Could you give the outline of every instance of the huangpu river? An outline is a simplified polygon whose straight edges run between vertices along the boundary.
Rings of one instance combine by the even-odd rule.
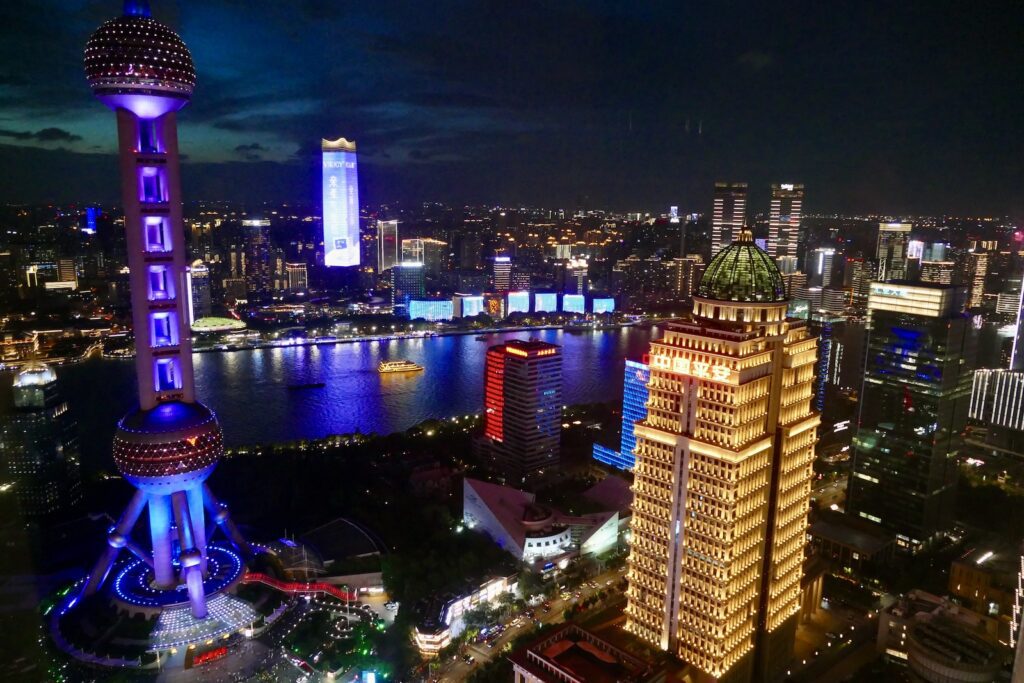
[[[563,399],[566,404],[621,400],[624,359],[642,357],[652,336],[661,336],[657,329],[622,328],[606,331],[571,332],[552,330],[490,334],[485,342],[465,335],[202,353],[193,355],[198,398],[218,414],[229,446],[311,439],[359,431],[384,434],[404,430],[426,419],[480,413],[482,405],[485,352],[488,346],[509,339],[537,338],[563,347]],[[109,465],[111,441],[117,420],[136,403],[134,360],[93,359],[56,368],[61,389],[79,425],[85,469]],[[376,369],[380,360],[408,359],[426,367],[424,372],[380,375]],[[11,373],[6,371],[0,379],[0,410],[9,410]],[[289,390],[288,385],[323,382],[325,387]]]

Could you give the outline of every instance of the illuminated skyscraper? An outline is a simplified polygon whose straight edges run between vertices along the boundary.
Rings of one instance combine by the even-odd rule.
[[[403,262],[391,268],[392,282],[392,306],[397,309],[403,309],[401,313],[407,313],[407,307],[411,298],[422,298],[425,294],[425,277],[423,264],[419,262]]]
[[[188,290],[190,294],[189,305],[189,324],[194,323],[197,319],[210,316],[212,312],[210,273],[208,268],[202,261],[198,260],[192,263],[187,274]]]
[[[806,266],[809,272],[808,285],[826,288],[831,285],[834,264],[835,250],[831,248],[817,248],[812,251],[810,257],[810,263]]]
[[[708,677],[732,681],[775,680],[791,657],[801,597],[801,582],[816,433],[820,418],[811,408],[817,342],[801,320],[787,319],[787,303],[782,276],[771,258],[754,244],[750,231],[742,231],[731,245],[714,256],[696,291],[691,320],[668,324],[663,337],[651,343],[648,417],[635,426],[636,460],[626,628],[635,635],[695,666]]]
[[[622,470],[632,470],[635,464],[634,450],[636,445],[635,426],[647,418],[648,385],[650,378],[650,367],[644,363],[627,359],[625,364],[620,448],[616,450],[595,443],[593,447],[593,455],[594,459]]]
[[[984,305],[985,283],[988,273],[988,267],[989,255],[987,251],[981,250],[975,250],[968,253],[968,279],[969,293],[967,307],[971,309],[979,309]]]
[[[427,277],[430,278],[437,278],[442,276],[448,271],[449,259],[449,250],[447,242],[430,238],[426,238],[422,240],[423,253],[422,256]]]
[[[878,267],[877,281],[884,282],[908,278],[909,239],[911,230],[911,223],[880,223],[879,228],[876,255]]]
[[[511,340],[507,343],[489,348],[486,356],[485,379],[485,426],[484,433],[496,462],[507,475],[510,482],[521,482],[529,476],[558,466],[560,449],[562,391],[562,366],[561,347],[538,341]]]
[[[494,291],[501,293],[507,292],[510,288],[512,267],[511,258],[507,256],[495,256],[493,260],[493,283]]]
[[[424,239],[416,238],[411,239],[403,239],[401,242],[401,253],[403,262],[424,262]]]
[[[176,112],[188,104],[196,78],[189,50],[174,31],[151,18],[147,2],[127,0],[123,16],[105,23],[91,35],[85,49],[85,73],[95,96],[115,112],[117,120],[124,215],[130,273],[139,408],[122,418],[114,438],[113,459],[123,478],[136,489],[132,499],[108,535],[106,549],[83,585],[81,596],[88,597],[101,588],[112,571],[116,574],[109,586],[122,604],[180,614],[186,631],[199,623],[216,627],[224,615],[208,611],[208,598],[239,581],[244,567],[238,551],[251,551],[206,482],[223,452],[222,432],[213,413],[195,399],[187,305],[185,243],[183,238]],[[149,549],[132,538],[132,531],[143,512],[148,512]],[[222,528],[235,548],[212,542],[209,535]],[[71,593],[56,613],[63,614],[76,603],[80,595]],[[123,548],[133,556],[127,563],[116,563]],[[232,613],[254,618],[251,608]],[[237,630],[241,623],[226,626]]]
[[[342,137],[335,140],[322,139],[322,182],[324,262],[327,267],[343,266],[358,266],[360,262],[359,206],[356,143]]]
[[[285,266],[286,271],[287,287],[290,292],[301,292],[308,289],[308,271],[306,263],[287,263]]]
[[[377,221],[377,271],[381,274],[392,268],[400,262],[399,257],[398,220]]]
[[[965,292],[954,286],[874,282],[871,287],[864,382],[860,398],[859,428],[853,442],[853,465],[849,482],[847,512],[882,525],[896,535],[897,547],[915,553],[951,526],[957,474],[957,458],[968,413],[975,340],[969,318],[962,311]]]
[[[716,254],[731,243],[745,226],[747,196],[748,188],[747,183],[737,183],[715,182],[711,231],[711,253]]]
[[[804,186],[800,184],[786,183],[782,184],[772,184],[769,223],[768,252],[773,259],[785,256],[799,258],[802,204],[804,197]]]
[[[13,411],[0,424],[0,462],[5,468],[5,480],[14,486],[13,493],[25,518],[40,518],[70,509],[81,500],[81,485],[77,427],[70,417],[67,404],[59,394],[56,375],[48,366],[38,363],[29,363],[18,372],[13,381]]]

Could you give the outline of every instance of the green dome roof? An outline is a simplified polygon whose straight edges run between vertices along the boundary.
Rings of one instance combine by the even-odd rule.
[[[781,302],[787,300],[783,276],[769,255],[755,244],[749,231],[743,231],[736,241],[714,255],[699,284],[696,294],[704,298],[727,301],[764,303]]]

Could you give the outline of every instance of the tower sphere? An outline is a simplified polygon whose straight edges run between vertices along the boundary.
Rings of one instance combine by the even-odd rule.
[[[186,104],[194,89],[196,75],[191,55],[186,45],[173,30],[149,16],[148,6],[144,3],[128,1],[125,7],[125,14],[102,24],[90,37],[85,47],[84,62],[86,78],[95,95],[112,107],[124,107],[134,111],[132,96],[152,96],[179,101],[163,104],[167,111],[178,109]]]
[[[201,404],[172,401],[163,403],[150,410],[138,410],[128,414],[120,421],[114,439],[113,458],[120,472],[134,485],[151,493],[170,492],[194,487],[200,484],[209,476],[223,452],[223,438],[221,429],[213,412]]]
[[[777,266],[768,254],[756,245],[750,232],[744,229],[737,240],[714,255],[701,279],[696,294],[707,299],[736,302],[773,303],[786,301],[785,282]]]

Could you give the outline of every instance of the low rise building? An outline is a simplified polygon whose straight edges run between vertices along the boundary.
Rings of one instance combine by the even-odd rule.
[[[653,680],[656,676],[656,670],[652,663],[634,656],[615,646],[593,633],[573,623],[569,623],[529,645],[514,652],[508,657],[514,666],[514,683],[640,683]]]

